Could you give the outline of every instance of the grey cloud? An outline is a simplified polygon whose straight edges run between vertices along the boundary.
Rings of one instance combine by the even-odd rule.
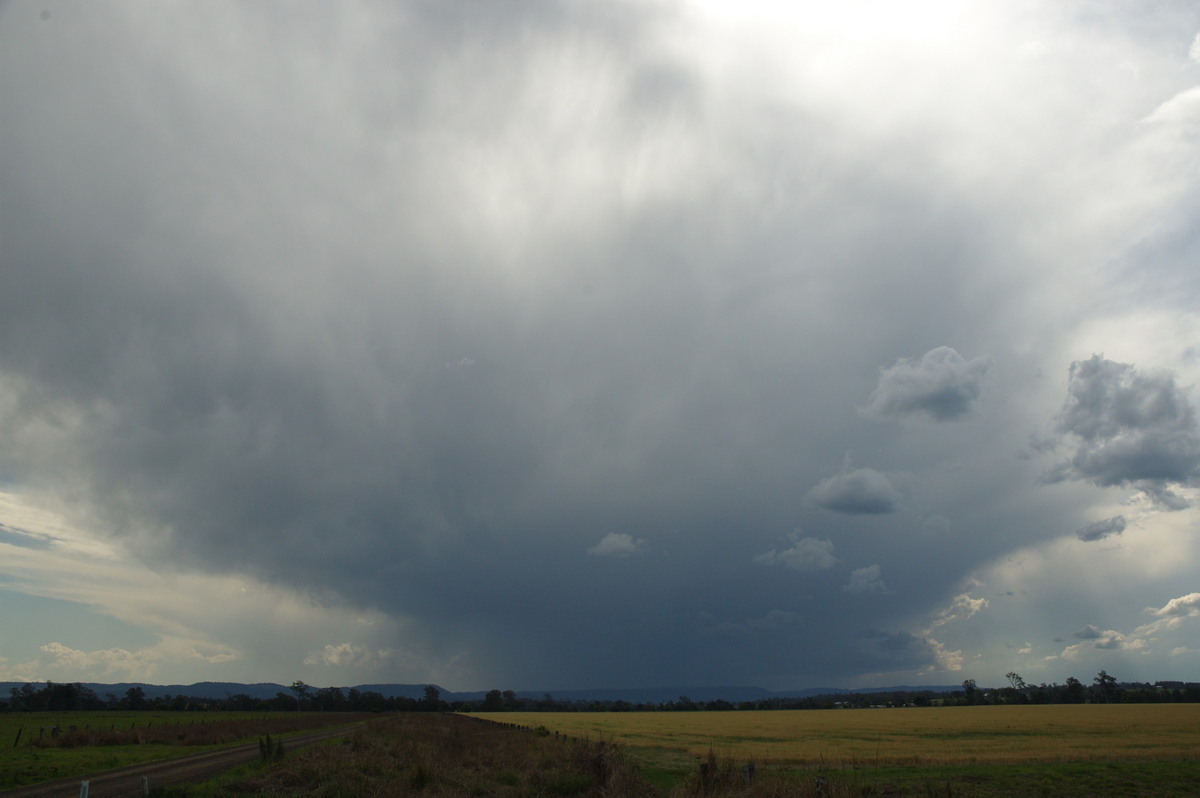
[[[306,647],[314,664],[399,663],[397,652],[418,648],[432,660],[467,664],[480,687],[762,681],[790,687],[933,663],[929,645],[901,630],[953,594],[972,568],[1087,517],[1070,501],[1026,502],[1030,468],[997,455],[1036,424],[1019,402],[1001,402],[976,424],[866,425],[855,403],[879,418],[964,419],[979,406],[991,360],[966,360],[939,340],[1019,366],[997,391],[1027,391],[1019,375],[1062,369],[1020,336],[1049,326],[1041,314],[1061,252],[1029,257],[1031,196],[1060,212],[1075,201],[1057,188],[1058,145],[1031,135],[1017,162],[991,156],[994,122],[1029,118],[1073,148],[1088,135],[1058,103],[1071,81],[1042,97],[989,69],[980,84],[1005,90],[976,104],[983,135],[963,131],[960,102],[980,97],[969,74],[953,87],[866,65],[830,78],[864,91],[816,93],[730,44],[735,69],[718,68],[675,4],[528,2],[395,2],[345,12],[333,4],[172,6],[62,5],[48,25],[8,4],[0,30],[0,94],[6,122],[0,148],[0,240],[4,241],[0,332],[0,474],[71,509],[74,521],[158,568],[239,572],[387,614],[404,630],[397,640],[318,639]],[[1077,100],[1099,117],[1125,119],[1107,91]],[[889,601],[854,594],[885,590],[880,568],[835,569],[836,561],[888,565]],[[922,538],[957,536],[931,569]],[[825,468],[850,449],[880,469]],[[706,629],[742,628],[737,646],[714,646]],[[260,678],[276,679],[284,666],[263,650]],[[898,473],[915,473],[921,490],[897,490]],[[1109,439],[1093,435],[1079,447],[1104,454]],[[800,526],[809,536],[776,543],[777,532]],[[930,524],[908,529],[901,502]],[[879,116],[880,97],[901,116]]]
[[[885,593],[890,592],[880,577],[881,569],[878,563],[861,568],[855,569],[851,574],[849,582],[841,588],[846,592],[854,594],[869,593]]]
[[[1078,530],[1076,534],[1081,541],[1094,541],[1101,540],[1111,535],[1119,535],[1126,529],[1126,521],[1123,515],[1120,515],[1094,522]]]
[[[1077,639],[1086,640],[1090,640],[1102,638],[1104,634],[1104,632],[1094,625],[1089,625],[1071,635]]]
[[[1075,362],[1070,366],[1067,398],[1057,424],[1058,432],[1070,435],[1076,446],[1070,461],[1059,465],[1049,478],[1056,480],[1067,478],[1086,480],[1100,486],[1136,484],[1161,494],[1168,483],[1189,483],[1200,469],[1200,434],[1193,409],[1185,392],[1176,385],[1174,376],[1166,372],[1144,372],[1129,364],[1117,363],[1096,355],[1087,360]]]
[[[812,538],[793,537],[793,545],[781,551],[772,550],[755,557],[753,561],[764,564],[780,564],[797,571],[817,571],[827,569],[836,564],[837,560],[833,553],[834,547],[831,541]]]
[[[992,365],[991,359],[985,356],[967,361],[953,348],[941,346],[927,352],[918,359],[900,359],[891,367],[881,370],[877,386],[863,409],[865,414],[878,418],[897,418],[924,415],[936,421],[950,421],[959,419],[968,414],[983,392],[984,381]]]
[[[1184,510],[1191,507],[1191,502],[1174,491],[1157,482],[1141,481],[1135,484],[1156,507],[1164,511],[1173,512]]]
[[[848,471],[823,480],[808,493],[808,499],[824,509],[851,515],[874,515],[895,512],[902,496],[893,486],[885,474],[869,468],[862,468]]]
[[[645,541],[634,539],[631,535],[623,533],[608,533],[597,544],[587,550],[588,554],[594,556],[619,557],[627,557],[645,549]]]

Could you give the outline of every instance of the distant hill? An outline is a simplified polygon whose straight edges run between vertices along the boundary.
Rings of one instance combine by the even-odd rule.
[[[838,694],[930,691],[935,692],[950,692],[961,689],[961,685],[934,685],[850,689],[827,687],[775,691],[749,686],[626,688],[604,688],[561,690],[526,690],[514,691],[519,697],[539,699],[548,694],[558,701],[623,701],[633,704],[654,704],[672,702],[684,697],[695,702],[727,701],[733,703]],[[200,682],[188,685],[156,685],[144,683],[79,683],[103,699],[109,694],[122,698],[130,688],[141,688],[146,698],[183,695],[191,698],[224,699],[237,694],[244,694],[256,699],[270,699],[281,693],[291,695],[290,686],[273,683]],[[341,688],[344,692],[353,689],[363,693],[374,692],[390,698],[422,699],[427,684],[362,684]],[[482,700],[487,691],[454,692],[433,684],[438,689],[441,699],[449,702]],[[26,682],[0,682],[0,697],[7,697],[11,688],[21,688]],[[320,685],[309,685],[314,689],[320,689]]]

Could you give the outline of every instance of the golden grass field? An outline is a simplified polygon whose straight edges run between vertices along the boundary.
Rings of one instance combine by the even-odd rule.
[[[839,767],[861,764],[888,766],[1167,760],[1200,759],[1200,704],[1090,704],[873,709],[700,712],[555,713],[478,713],[480,718],[545,728],[570,736],[612,740],[628,746],[680,749],[701,757],[712,749],[724,757],[758,761]]]

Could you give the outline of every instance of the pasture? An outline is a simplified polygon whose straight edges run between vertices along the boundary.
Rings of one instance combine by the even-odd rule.
[[[753,761],[763,782],[749,795],[806,794],[814,783],[828,778],[829,790],[815,794],[1000,796],[1021,795],[1193,795],[1200,776],[1200,705],[1191,704],[1072,705],[769,711],[612,713],[499,713],[479,715],[491,720],[543,727],[567,736],[617,742],[639,766],[643,776],[666,792],[715,794],[713,787],[697,787],[694,778],[702,761],[728,774]]]
[[[485,719],[547,728],[570,736],[612,740],[630,746],[682,749],[694,756],[705,756],[711,750],[735,758],[765,762],[892,765],[1112,761],[1200,758],[1200,704],[1088,704],[876,709],[701,712],[595,713],[479,713]]]
[[[277,736],[325,726],[350,723],[367,716],[330,713],[140,712],[94,712],[0,713],[0,789],[75,776],[85,777],[90,773],[177,756],[241,742],[253,742],[262,734]]]

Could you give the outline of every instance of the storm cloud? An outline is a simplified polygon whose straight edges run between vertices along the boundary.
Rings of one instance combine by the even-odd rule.
[[[437,681],[452,690],[751,683],[771,687],[987,679],[1018,667],[1029,679],[1055,681],[1053,636],[1093,623],[1145,643],[1122,676],[1164,678],[1197,658],[1158,656],[1195,621],[1186,614],[1156,642],[1136,631],[1146,608],[1191,594],[1197,557],[1188,541],[1200,446],[1190,388],[1200,376],[1194,272],[1200,193],[1192,165],[1200,9],[1139,2],[1101,10],[972,0],[948,15],[943,5],[632,3],[153,4],[0,3],[0,470],[0,607],[32,621],[0,651],[0,670],[11,678],[304,681],[319,684]],[[1156,567],[1122,566],[1122,594],[1100,589],[1118,547],[1081,545],[1078,537],[1115,535],[1117,516],[1137,525],[1121,550]],[[1129,647],[1077,649],[1080,666],[1108,667]],[[1016,445],[1034,433],[1058,444],[1029,454]]]

